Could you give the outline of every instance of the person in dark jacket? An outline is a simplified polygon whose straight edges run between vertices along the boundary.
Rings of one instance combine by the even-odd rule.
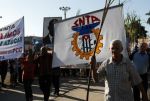
[[[6,85],[4,83],[6,76],[8,68],[8,61],[6,60],[2,61],[0,63],[0,67],[1,71],[0,69],[1,73],[1,83],[2,87],[6,87]]]
[[[41,52],[40,56],[36,59],[36,63],[38,63],[39,67],[38,66],[39,72],[39,82],[40,88],[42,91],[44,95],[44,101],[48,101],[50,95],[50,91],[52,80],[52,53],[48,53],[47,50],[47,46],[46,48],[45,46],[41,48]]]
[[[60,67],[56,67],[52,68],[52,83],[54,87],[54,95],[55,95],[59,96],[59,92],[60,84]]]

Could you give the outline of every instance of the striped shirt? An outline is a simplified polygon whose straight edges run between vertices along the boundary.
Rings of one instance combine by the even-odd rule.
[[[133,85],[137,85],[142,81],[140,77],[135,69],[133,64],[130,61],[130,60],[123,57],[122,61],[118,64],[115,64],[112,60],[112,58],[108,59],[102,63],[100,67],[98,68],[97,73],[99,73],[100,79],[102,76],[105,80],[105,101],[134,101],[134,99],[132,91],[132,83]]]

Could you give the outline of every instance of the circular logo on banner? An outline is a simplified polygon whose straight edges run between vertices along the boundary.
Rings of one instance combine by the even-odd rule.
[[[100,28],[96,28],[99,24],[100,26],[100,21],[97,17],[93,16],[85,15],[87,16],[83,16],[79,18],[74,22],[74,26],[72,26],[72,30],[75,31],[75,32],[72,37],[73,39],[71,42],[72,47],[72,51],[74,52],[77,57],[78,55],[80,59],[84,59],[89,60],[90,57],[93,56],[94,51],[98,54],[102,51],[100,50],[103,46],[103,43],[100,41],[104,38],[103,37],[102,35],[99,35],[100,31],[101,31]],[[96,48],[96,44],[97,42],[97,46]]]

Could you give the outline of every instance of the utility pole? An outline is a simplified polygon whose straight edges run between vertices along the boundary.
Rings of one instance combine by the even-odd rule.
[[[60,7],[59,9],[63,11],[64,11],[64,19],[66,19],[66,12],[72,8],[69,7]]]

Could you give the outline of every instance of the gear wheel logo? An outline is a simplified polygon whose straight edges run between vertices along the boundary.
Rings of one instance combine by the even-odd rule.
[[[71,40],[72,50],[75,54],[77,56],[81,59],[89,60],[91,56],[93,56],[95,49],[96,51],[95,53],[98,54],[101,52],[101,48],[103,47],[103,42],[102,44],[103,37],[104,36],[100,35],[99,34],[101,30],[98,28],[95,29],[96,26],[100,24],[100,20],[95,20],[96,22],[94,23],[81,26],[77,27],[79,26],[74,26],[71,28],[75,31],[77,31],[73,34],[72,38],[73,38],[72,42]],[[97,44],[97,48],[96,46],[96,42],[98,42]],[[81,21],[80,19],[79,21]]]

